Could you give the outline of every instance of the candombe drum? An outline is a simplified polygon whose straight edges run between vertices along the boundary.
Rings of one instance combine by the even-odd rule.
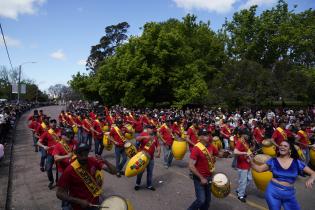
[[[311,148],[310,151],[310,161],[311,165],[315,167],[315,149],[313,148]]]
[[[140,173],[144,171],[148,164],[150,160],[150,156],[145,151],[141,151],[136,154],[136,155],[131,158],[127,164],[125,172],[125,176],[127,177],[131,177],[135,176]]]
[[[306,159],[304,154],[300,147],[298,145],[294,145],[295,148],[299,156],[299,159],[303,161],[307,160]]]
[[[272,157],[275,157],[276,155],[276,149],[275,145],[273,145],[270,139],[266,139],[262,141],[262,149],[263,153]]]
[[[187,149],[187,145],[186,141],[181,140],[177,139],[176,138],[173,142],[172,147],[172,151],[173,155],[176,160],[182,160],[185,155]]]
[[[252,171],[251,169],[252,173],[253,179],[257,188],[261,191],[264,192],[269,182],[272,178],[272,172],[268,171],[259,173],[260,172],[256,172],[253,168]],[[271,157],[265,154],[259,154],[255,156],[253,160],[255,164],[260,165],[262,165],[268,161]]]
[[[102,130],[104,133],[109,131],[109,126],[108,125],[104,125],[102,128]]]
[[[110,151],[112,149],[113,145],[113,144],[109,139],[109,135],[108,137],[109,133],[110,132],[108,132],[104,134],[103,137],[103,142],[104,148],[108,151]]]
[[[99,205],[99,209],[116,210],[134,210],[134,209],[130,201],[123,198],[124,197],[113,195],[104,200],[100,206]]]
[[[227,176],[223,173],[218,173],[214,175],[212,179],[211,190],[212,193],[215,197],[220,198],[224,198],[228,196],[230,192],[231,187],[229,186],[231,185],[230,181]]]
[[[77,134],[78,132],[78,126],[74,125],[73,124],[73,128],[72,126],[74,134]]]
[[[134,133],[135,131],[131,124],[126,124],[125,127],[126,128],[128,132],[125,133],[125,137],[129,140],[130,140],[134,137]]]
[[[137,154],[137,150],[136,148],[131,142],[127,141],[124,145],[126,155],[130,158],[131,158]]]
[[[212,143],[218,150],[222,149],[222,143],[218,136],[214,136],[212,142]]]

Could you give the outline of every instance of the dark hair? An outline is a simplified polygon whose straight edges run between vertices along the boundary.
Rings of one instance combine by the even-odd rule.
[[[299,155],[297,149],[296,150],[295,145],[294,141],[295,143],[295,138],[293,137],[288,137],[288,139],[287,143],[289,144],[290,152],[290,157],[294,159],[299,159]]]

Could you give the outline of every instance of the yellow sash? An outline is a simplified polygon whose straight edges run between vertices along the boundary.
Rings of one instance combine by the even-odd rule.
[[[113,128],[114,128],[116,132],[124,143],[126,141],[125,137],[122,136],[124,135],[122,135],[120,130],[117,126],[113,126]]]
[[[279,126],[276,130],[279,132],[281,132],[279,133],[283,136],[284,140],[287,140],[287,136],[284,130],[280,127]]]
[[[85,185],[93,196],[93,197],[97,197],[101,195],[102,192],[101,185],[98,185],[97,182],[96,178],[92,177],[88,172],[81,167],[78,161],[79,160],[75,160],[71,165],[78,176],[81,178]]]
[[[58,136],[52,128],[51,127],[48,131],[49,134],[51,134],[55,141],[59,142],[60,140]]]
[[[208,162],[209,171],[212,172],[215,170],[215,159],[212,154],[210,154],[207,148],[200,142],[199,142],[194,146],[198,147],[198,148],[205,156]]]

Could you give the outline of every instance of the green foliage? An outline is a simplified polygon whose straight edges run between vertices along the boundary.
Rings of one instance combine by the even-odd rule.
[[[280,0],[276,6],[257,15],[257,6],[236,12],[231,21],[226,21],[221,30],[216,33],[211,30],[209,22],[197,22],[197,17],[189,14],[181,20],[171,19],[164,22],[148,22],[143,27],[143,33],[138,37],[132,36],[127,40],[126,32],[130,25],[126,22],[106,27],[106,35],[102,37],[99,44],[92,47],[87,66],[91,69],[90,74],[75,74],[69,83],[74,90],[80,93],[90,100],[100,100],[109,105],[120,104],[131,107],[145,107],[168,106],[181,107],[191,104],[224,104],[228,106],[259,105],[270,104],[281,99],[293,101],[315,102],[315,75],[314,70],[315,54],[315,11],[311,9],[298,13],[289,10],[286,1]]]

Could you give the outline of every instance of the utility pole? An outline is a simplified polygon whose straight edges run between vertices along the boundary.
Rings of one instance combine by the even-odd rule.
[[[21,71],[22,65],[19,65],[19,70],[18,85],[18,97],[17,101],[18,105],[20,101],[20,96],[21,86],[20,84],[21,80]]]

